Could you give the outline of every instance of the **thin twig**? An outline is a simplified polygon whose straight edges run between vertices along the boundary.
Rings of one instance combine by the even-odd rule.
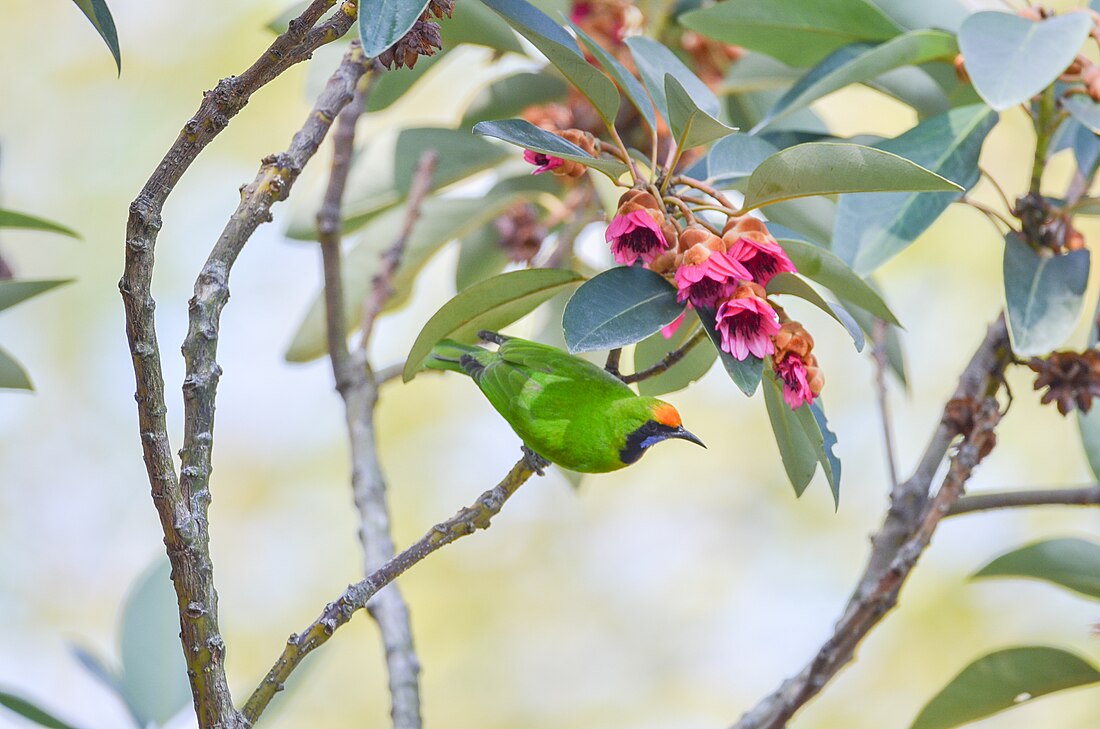
[[[955,516],[987,510],[1039,506],[1093,506],[1100,505],[1100,483],[1088,486],[1075,488],[1023,490],[976,494],[963,497],[953,505],[947,516]]]
[[[406,571],[437,550],[463,537],[490,526],[492,518],[499,513],[505,503],[535,472],[527,457],[519,460],[497,486],[483,493],[472,505],[461,510],[453,517],[434,526],[424,536],[365,579],[351,586],[338,598],[326,606],[321,615],[300,634],[291,634],[281,655],[249,699],[243,710],[244,719],[254,723],[305,656],[324,643],[380,590]]]
[[[130,207],[127,224],[124,271],[119,286],[125,309],[127,335],[135,373],[139,432],[154,504],[157,508],[180,609],[181,637],[199,726],[232,729],[241,723],[234,709],[223,666],[224,645],[217,622],[212,567],[207,546],[206,509],[209,493],[203,488],[185,495],[177,475],[167,431],[164,381],[155,324],[155,303],[151,291],[156,239],[162,224],[161,213],[169,195],[196,157],[229,123],[256,91],[293,65],[309,58],[315,49],[345,34],[355,21],[357,6],[355,0],[344,0],[339,11],[318,26],[318,22],[337,0],[314,0],[249,68],[238,75],[227,77],[207,94]]]
[[[701,329],[677,349],[670,352],[661,360],[653,365],[639,372],[620,377],[627,385],[643,381],[663,373],[680,361],[698,344],[707,338],[705,330]]]
[[[695,189],[706,194],[716,200],[723,206],[727,208],[730,215],[738,215],[738,208],[723,193],[712,186],[702,181],[689,177],[680,175],[672,178],[672,183],[676,185],[684,185]]]
[[[1011,220],[994,209],[969,197],[963,197],[959,202],[975,209],[984,214],[997,227],[997,222],[1003,223],[1009,231],[1013,231],[1017,229]]]
[[[873,344],[872,353],[875,366],[875,379],[877,398],[882,429],[889,481],[892,491],[897,489],[898,483],[898,473],[892,423],[889,406],[888,391],[886,381],[886,372],[889,366],[886,348],[886,338],[888,330],[888,324],[884,320],[875,318],[872,329],[872,338]]]
[[[624,381],[625,379],[620,372],[620,364],[622,352],[622,348],[618,347],[610,350],[607,357],[604,368],[607,372]]]
[[[403,373],[406,365],[405,361],[394,364],[375,370],[375,382],[378,387],[400,377]]]
[[[1007,354],[1007,332],[1003,315],[991,327],[961,376],[953,400],[978,399],[984,404],[975,415],[975,426],[960,446],[937,496],[929,506],[929,490],[932,480],[956,434],[955,426],[947,420],[947,410],[926,448],[925,453],[912,476],[892,491],[890,508],[883,525],[872,539],[872,550],[863,574],[839,622],[808,665],[797,675],[783,682],[778,689],[762,700],[736,723],[732,729],[779,729],[851,660],[858,645],[896,603],[899,591],[929,542],[934,529],[956,500],[975,466],[987,452],[986,441],[1001,415],[990,395],[1002,382],[1002,372]]]
[[[351,453],[353,497],[360,517],[359,537],[363,554],[364,574],[368,576],[392,558],[395,552],[384,477],[378,453],[374,418],[378,397],[377,381],[370,368],[365,345],[349,352],[343,296],[340,238],[342,199],[353,155],[356,123],[363,110],[370,88],[361,81],[352,101],[338,116],[333,134],[334,146],[333,162],[328,185],[318,217],[318,229],[324,267],[328,347],[337,389],[343,399]],[[394,729],[418,729],[422,726],[419,678],[420,664],[414,646],[407,603],[395,585],[376,596],[367,609],[379,628],[385,652],[391,699],[391,714]]]
[[[376,319],[393,293],[392,286],[395,275],[409,238],[418,219],[423,201],[430,187],[431,181],[438,159],[438,153],[434,150],[427,150],[422,155],[416,168],[410,188],[403,227],[396,241],[383,255],[383,267],[373,280],[372,288],[363,305],[361,347],[365,347],[369,340]]]

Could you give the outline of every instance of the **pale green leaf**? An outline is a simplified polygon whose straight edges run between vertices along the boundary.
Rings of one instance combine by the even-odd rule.
[[[1047,354],[1063,343],[1073,331],[1080,316],[1090,265],[1090,254],[1088,250],[1073,251],[1064,255],[1047,255],[1036,252],[1014,232],[1005,236],[1004,279],[1007,321],[1013,351],[1021,357]]]

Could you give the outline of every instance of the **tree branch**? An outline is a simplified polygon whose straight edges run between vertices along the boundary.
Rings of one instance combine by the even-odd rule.
[[[345,0],[333,17],[318,26],[318,22],[337,0],[314,0],[254,64],[239,75],[223,79],[214,90],[206,93],[195,115],[190,119],[130,207],[127,227],[124,270],[119,286],[125,310],[128,341],[135,373],[139,432],[154,504],[158,511],[180,609],[181,634],[199,726],[231,729],[240,723],[232,703],[222,663],[224,644],[217,628],[215,596],[205,533],[205,512],[208,495],[204,488],[185,496],[176,472],[166,427],[164,381],[155,326],[155,302],[151,294],[155,246],[164,203],[193,160],[247,103],[253,93],[291,66],[310,57],[315,49],[345,33],[356,19],[356,0]]]
[[[1100,482],[1089,486],[1076,488],[1020,490],[1016,491],[985,493],[964,496],[956,502],[946,516],[951,517],[981,511],[1008,508],[1055,505],[1069,506],[1080,505],[1092,506],[1100,504]]]
[[[991,327],[960,378],[959,384],[913,475],[891,492],[891,505],[883,525],[872,539],[872,550],[864,573],[831,637],[824,643],[810,663],[797,675],[783,682],[777,690],[762,700],[736,723],[732,729],[780,729],[806,703],[818,693],[852,658],[856,647],[895,604],[901,588],[929,542],[936,527],[958,498],[973,469],[987,453],[993,429],[1001,414],[992,396],[1002,383],[1002,371],[1010,356],[1003,315]],[[934,500],[929,504],[929,486],[958,429],[949,417],[954,402],[975,403],[972,426],[952,460],[947,476]]]
[[[472,505],[461,510],[453,517],[434,526],[419,540],[392,559],[365,579],[351,586],[336,600],[328,604],[319,617],[300,634],[292,634],[279,658],[249,699],[243,711],[246,720],[254,723],[305,656],[324,643],[380,590],[413,566],[437,550],[480,529],[488,529],[493,517],[499,513],[505,503],[535,472],[526,457],[518,461],[498,485],[482,494]]]
[[[706,338],[706,331],[701,328],[696,333],[677,349],[670,352],[661,360],[653,365],[639,372],[620,377],[627,384],[636,383],[653,377],[663,373],[680,361],[698,344]]]
[[[386,486],[377,451],[374,417],[379,391],[367,357],[367,340],[352,354],[347,346],[343,300],[340,239],[342,199],[354,146],[355,124],[362,111],[368,89],[357,93],[355,98],[339,115],[334,133],[333,165],[323,203],[318,215],[318,228],[324,266],[328,346],[337,388],[344,401],[351,454],[353,496],[360,518],[360,538],[366,576],[385,564],[395,553],[386,494]],[[422,726],[419,681],[420,664],[415,652],[407,604],[394,584],[376,596],[367,608],[380,630],[385,651],[391,698],[391,713],[394,729],[418,729]],[[434,159],[430,157],[418,171],[410,206],[416,209],[429,185]],[[408,229],[394,243],[389,260],[397,260],[408,234]],[[376,282],[384,295],[390,286]]]

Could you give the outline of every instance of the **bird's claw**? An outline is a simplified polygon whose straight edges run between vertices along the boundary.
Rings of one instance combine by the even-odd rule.
[[[551,465],[549,461],[526,446],[522,446],[524,464],[532,471],[540,476],[545,476],[545,468]]]

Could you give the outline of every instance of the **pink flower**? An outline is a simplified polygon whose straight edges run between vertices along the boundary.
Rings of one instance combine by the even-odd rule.
[[[674,320],[669,324],[662,328],[660,332],[665,339],[670,339],[678,330],[685,320],[687,311],[685,310]]]
[[[553,170],[563,165],[565,161],[564,159],[531,150],[525,150],[523,155],[525,161],[536,166],[536,168],[531,175],[536,175]]]
[[[815,395],[809,381],[806,365],[800,355],[790,353],[775,365],[775,370],[783,384],[783,398],[792,410],[797,409],[805,403],[812,404]]]
[[[777,274],[781,272],[797,272],[795,267],[785,252],[778,244],[766,239],[762,236],[753,235],[752,237],[740,236],[728,249],[727,253],[742,264],[751,273],[753,281],[764,286]]]
[[[750,353],[757,357],[762,358],[775,352],[772,337],[780,330],[777,314],[765,300],[749,291],[745,295],[727,300],[718,308],[716,320],[716,329],[720,332],[722,341],[721,348],[739,360],[745,360]]]
[[[721,251],[714,251],[698,243],[685,254],[684,263],[675,271],[675,281],[678,288],[677,300],[681,302],[686,300],[696,307],[716,309],[719,302],[730,297],[740,281],[752,279],[751,275],[747,269],[733,257]]]
[[[668,245],[657,221],[650,213],[648,209],[638,206],[634,210],[616,215],[606,231],[606,239],[611,245],[611,249],[616,261],[624,265],[633,265],[640,257],[644,264],[650,264]]]

